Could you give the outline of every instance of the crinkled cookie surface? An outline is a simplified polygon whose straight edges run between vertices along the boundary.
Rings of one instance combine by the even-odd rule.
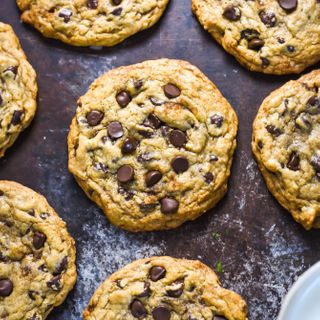
[[[160,59],[111,70],[93,83],[87,93],[79,99],[76,115],[72,122],[68,139],[69,153],[69,168],[88,196],[100,206],[113,224],[132,231],[155,230],[175,228],[186,221],[195,219],[218,202],[226,191],[232,158],[236,144],[237,118],[235,112],[213,84],[195,67],[184,61]]]
[[[234,1],[228,0],[193,0],[193,10],[202,25],[223,47],[226,51],[236,57],[239,62],[250,70],[273,74],[280,74],[299,73],[309,66],[320,60],[320,2],[315,0],[270,0],[252,1],[238,0]]]
[[[17,4],[22,12],[21,18],[23,21],[32,25],[42,33],[46,37],[58,39],[69,44],[79,46],[112,46],[117,44],[134,34],[150,27],[158,21],[165,10],[169,0],[17,0]]]
[[[277,199],[286,209],[290,211],[295,220],[301,224],[307,229],[320,227],[320,123],[320,71],[316,70],[302,77],[296,81],[291,81],[269,95],[262,104],[254,123],[252,147],[262,173],[270,190]]]
[[[74,242],[68,233],[65,224],[58,216],[43,197],[30,189],[14,182],[6,181],[0,181],[0,318],[10,320],[44,320],[52,309],[64,301],[68,293],[73,287],[76,279],[75,252]]]
[[[17,38],[11,26],[0,22],[0,125],[0,157],[2,157],[7,149],[14,143],[20,133],[29,125],[33,118],[36,110],[36,98],[37,92],[36,75],[31,65],[29,64]]]
[[[210,268],[198,261],[179,259],[168,257],[154,257],[135,261],[111,275],[96,291],[83,315],[85,320],[131,320],[135,319],[174,320],[247,320],[247,309],[245,301],[237,294],[221,287],[217,276]]]

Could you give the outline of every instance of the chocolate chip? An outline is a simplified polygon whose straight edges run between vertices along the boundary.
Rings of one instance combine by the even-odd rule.
[[[15,110],[12,117],[11,122],[12,125],[19,125],[17,124],[21,123],[22,117],[24,115],[24,111],[20,110]]]
[[[311,161],[311,163],[317,173],[320,173],[320,156],[314,156]]]
[[[320,98],[319,100],[318,96],[314,95],[308,100],[307,105],[306,111],[310,114],[314,115],[315,114],[320,114]]]
[[[276,137],[280,136],[282,133],[282,131],[278,128],[276,126],[269,124],[271,125],[267,125],[266,128],[266,130],[271,134]]]
[[[176,97],[180,96],[181,92],[179,88],[176,86],[172,84],[168,84],[164,86],[164,92],[166,96],[170,99],[176,98]]]
[[[150,269],[149,274],[149,276],[152,281],[155,282],[165,277],[166,273],[166,269],[164,267],[160,266],[154,266]]]
[[[262,39],[256,38],[252,39],[248,42],[248,48],[252,50],[258,51],[263,47],[265,43]]]
[[[277,39],[280,44],[284,44],[285,43],[285,39],[283,38],[279,38]]]
[[[288,52],[293,53],[295,51],[295,47],[291,45],[288,45],[287,48]]]
[[[13,290],[13,284],[11,280],[7,279],[1,279],[0,282],[0,297],[5,297],[10,296]]]
[[[164,102],[154,97],[151,97],[150,100],[152,104],[156,106],[160,106],[164,104]]]
[[[149,114],[147,118],[144,120],[143,125],[149,127],[156,129],[160,128],[161,124],[161,122],[158,117],[153,114]]]
[[[65,271],[68,264],[68,258],[69,257],[65,256],[58,265],[54,273],[52,274],[54,275],[58,275]]]
[[[152,314],[154,319],[157,320],[169,320],[171,317],[171,313],[170,308],[166,305],[161,305],[152,310]]]
[[[122,108],[127,106],[131,101],[131,97],[129,93],[125,91],[121,91],[121,92],[117,94],[116,99],[118,103]]]
[[[88,112],[86,116],[87,121],[90,126],[95,126],[99,124],[102,120],[104,116],[104,113],[97,110],[93,110],[89,112]]]
[[[43,213],[40,213],[40,218],[44,220],[48,218],[49,217],[49,213],[45,212],[41,212]]]
[[[263,148],[263,143],[260,139],[260,142],[259,140],[257,144],[260,150],[261,149]]]
[[[150,131],[144,130],[138,130],[138,132],[142,137],[146,138],[150,138],[152,137],[154,133]]]
[[[173,145],[176,147],[183,147],[187,141],[186,134],[180,130],[172,130],[169,134],[169,139],[172,145]]]
[[[98,0],[88,0],[87,3],[87,7],[90,9],[97,9],[98,5]]]
[[[160,202],[161,208],[161,212],[165,214],[172,214],[176,213],[179,207],[179,203],[177,200],[170,198],[163,198]]]
[[[120,5],[122,1],[123,0],[112,0],[112,3],[115,5]]]
[[[262,57],[261,58],[262,66],[263,68],[267,68],[270,64],[270,63],[269,59]]]
[[[143,84],[143,80],[141,79],[134,82],[134,87],[136,90],[140,90],[142,88]]]
[[[214,177],[212,173],[209,172],[205,174],[204,177],[206,183],[209,184],[214,180]]]
[[[211,320],[227,320],[225,317],[221,316],[213,316],[213,319]]]
[[[171,289],[167,290],[167,294],[169,297],[178,298],[181,296],[184,290],[184,285],[183,280],[180,280],[173,284],[178,287],[175,289]]]
[[[286,12],[290,13],[296,10],[298,3],[298,1],[296,0],[278,0],[280,7],[286,11]]]
[[[259,38],[260,33],[254,29],[246,29],[242,31],[241,32],[241,39],[245,39],[250,40],[255,38]]]
[[[119,187],[118,188],[118,192],[122,195],[123,195],[126,201],[128,201],[132,199],[134,195],[134,192],[122,186],[121,186]]]
[[[259,14],[259,16],[262,22],[268,27],[274,27],[276,23],[277,20],[275,14],[271,12],[261,11]]]
[[[117,172],[117,178],[120,183],[126,183],[132,181],[134,177],[134,169],[129,165],[124,165],[120,167]]]
[[[45,234],[42,233],[37,231],[37,232],[34,233],[33,238],[33,245],[35,249],[39,249],[43,247],[45,242],[47,238]]]
[[[158,171],[154,170],[153,171],[149,171],[146,175],[145,179],[146,185],[147,187],[151,187],[158,183],[161,179],[162,177],[162,173]]]
[[[4,70],[4,74],[6,72],[10,72],[14,74],[15,77],[17,75],[18,67],[16,66],[11,66],[9,67],[8,68]]]
[[[105,163],[99,162],[94,162],[94,164],[93,165],[96,170],[101,171],[105,173],[109,172],[108,171],[108,169],[107,165],[103,164]]]
[[[241,9],[240,11],[239,7],[233,6],[229,6],[224,10],[223,15],[223,17],[231,21],[235,21],[240,20],[241,16]]]
[[[70,9],[63,8],[59,13],[59,17],[60,17],[64,18],[64,22],[66,23],[69,22],[73,13],[72,12]]]
[[[122,145],[121,150],[123,154],[130,154],[134,152],[136,150],[138,143],[136,139],[129,137],[128,139],[127,137]]]
[[[291,170],[295,171],[299,170],[300,166],[300,160],[299,156],[296,152],[292,152],[290,155],[287,165],[287,167]]]
[[[149,153],[144,153],[142,154],[137,157],[137,161],[140,163],[143,163],[148,162],[154,159],[153,158]]]
[[[0,108],[3,104],[3,99],[0,93]]]
[[[120,7],[115,9],[110,13],[116,16],[120,16],[122,12],[123,8]]]
[[[61,275],[56,275],[58,276],[55,276],[50,280],[47,282],[47,286],[54,291],[60,291],[61,289]]]
[[[221,115],[216,114],[210,117],[210,123],[216,125],[219,129],[222,126],[224,119]]]
[[[114,121],[109,123],[107,131],[108,131],[108,135],[110,138],[115,140],[120,138],[122,137],[124,133],[123,128],[120,122]]]
[[[171,162],[171,166],[176,173],[181,173],[187,171],[189,167],[189,163],[187,159],[188,158],[186,158],[182,156],[176,156]]]
[[[144,290],[141,294],[137,295],[138,298],[149,297],[151,293],[150,286],[150,282],[146,281],[144,283]]]
[[[43,318],[41,317],[35,313],[36,314],[31,315],[33,316],[27,319],[28,320],[40,320]]]
[[[143,202],[139,205],[140,210],[142,213],[146,213],[154,211],[157,205],[158,204],[153,203],[147,204]]]
[[[162,126],[161,127],[161,132],[162,136],[167,137],[170,131],[170,130],[169,126],[165,125],[164,125]]]
[[[135,318],[137,318],[141,319],[146,317],[147,315],[147,311],[143,304],[140,300],[135,299],[130,305],[130,309],[132,314]]]
[[[214,162],[218,161],[218,157],[215,155],[210,155],[210,162]]]
[[[36,296],[40,294],[39,293],[38,291],[30,290],[29,289],[28,294],[29,298],[34,301],[36,300]]]

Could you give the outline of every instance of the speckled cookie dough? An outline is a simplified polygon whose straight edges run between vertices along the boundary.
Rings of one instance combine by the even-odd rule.
[[[109,277],[96,291],[83,315],[85,320],[100,320],[104,319],[113,320],[132,320],[137,319],[174,320],[247,320],[247,307],[245,302],[238,294],[222,288],[216,275],[210,268],[199,261],[176,259],[169,257],[154,257],[136,261],[126,266]]]
[[[36,98],[37,92],[36,75],[31,65],[29,64],[17,38],[11,26],[0,22],[0,157],[2,157],[7,149],[14,143],[20,133],[29,125],[33,118],[36,110]]]
[[[252,147],[262,173],[270,190],[284,208],[290,211],[295,220],[301,224],[307,229],[320,228],[320,106],[320,96],[319,92],[320,82],[320,70],[309,73],[296,81],[290,81],[267,97],[262,104],[254,123]]]
[[[236,144],[237,118],[235,112],[213,84],[195,67],[184,61],[160,59],[111,70],[93,83],[87,93],[79,99],[76,115],[72,122],[68,139],[69,151],[69,169],[88,196],[100,206],[113,224],[131,231],[155,230],[175,228],[186,221],[195,219],[218,202],[226,192],[232,157]]]
[[[136,33],[152,26],[158,21],[165,10],[169,0],[17,0],[17,4],[22,12],[21,20],[32,25],[40,31],[46,37],[58,39],[66,43],[77,46],[112,46],[121,42],[130,36]]]
[[[223,47],[226,51],[233,55],[239,62],[250,70],[273,74],[282,74],[299,73],[309,66],[320,60],[320,2],[315,0],[270,0],[254,1],[238,0],[234,1],[228,0],[192,0],[193,10],[202,25]]]
[[[74,242],[68,233],[65,224],[48,204],[45,198],[32,190],[14,182],[6,181],[0,181],[0,319],[15,320],[44,320],[53,308],[61,304],[65,299],[68,293],[73,287],[76,279],[75,252]]]

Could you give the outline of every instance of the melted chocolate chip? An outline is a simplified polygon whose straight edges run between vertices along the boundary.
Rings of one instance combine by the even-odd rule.
[[[144,120],[143,125],[149,127],[156,129],[160,128],[161,124],[161,122],[158,117],[157,117],[153,114],[149,114],[149,116]]]
[[[116,121],[114,121],[109,123],[107,131],[108,131],[108,135],[110,138],[115,140],[120,138],[122,137],[124,133],[123,128],[121,123]]]
[[[137,161],[140,163],[143,163],[148,162],[154,159],[152,157],[149,153],[144,153],[142,154],[137,157]]]
[[[290,170],[297,171],[300,169],[300,160],[299,156],[296,152],[292,152],[290,155],[287,165],[287,166]]]
[[[130,309],[133,316],[140,319],[145,318],[147,315],[147,311],[143,304],[140,300],[135,299],[130,305]]]
[[[15,77],[17,75],[18,67],[16,66],[11,66],[9,67],[8,68],[4,70],[4,74],[6,72],[10,72],[14,74]]]
[[[223,125],[224,118],[220,115],[216,114],[210,117],[210,123],[213,124],[219,128]]]
[[[168,84],[164,86],[164,92],[166,96],[170,99],[176,98],[176,97],[180,96],[181,92],[179,88],[176,86],[172,84]]]
[[[265,58],[266,57],[261,57],[262,66],[263,68],[267,68],[270,64],[270,63],[269,59]]]
[[[151,138],[153,136],[153,132],[144,130],[138,130],[138,132],[142,137],[147,138]]]
[[[241,16],[241,9],[240,11],[239,7],[233,6],[229,6],[224,10],[223,15],[223,17],[231,21],[236,21],[240,20]]]
[[[280,136],[282,133],[282,131],[280,129],[273,125],[267,125],[266,128],[267,131],[271,134],[276,137]]]
[[[150,286],[150,282],[146,281],[144,283],[144,290],[141,294],[137,295],[138,298],[149,297],[151,293]]]
[[[298,1],[296,0],[278,0],[280,7],[286,11],[288,13],[290,13],[296,10],[298,3]]]
[[[161,305],[152,310],[152,315],[154,319],[155,320],[169,320],[171,317],[171,312],[169,306],[165,305]]]
[[[47,282],[47,286],[54,291],[60,291],[61,289],[61,275],[56,275],[58,276],[55,276],[50,280]]]
[[[131,97],[129,93],[125,91],[121,91],[121,92],[117,94],[116,99],[118,103],[122,108],[127,106],[131,101]]]
[[[123,9],[124,8],[120,7],[115,9],[110,13],[116,16],[120,16],[123,10]]]
[[[307,105],[306,112],[313,115],[316,114],[320,114],[320,98],[319,100],[318,96],[314,95],[307,101]]]
[[[171,162],[171,166],[176,173],[181,173],[187,171],[189,167],[189,164],[188,159],[182,156],[176,156]]]
[[[177,212],[179,207],[179,203],[177,200],[170,198],[163,198],[160,202],[161,208],[161,212],[165,214],[173,214]]]
[[[0,108],[3,104],[3,99],[0,93]]]
[[[90,9],[97,9],[98,5],[98,0],[87,0],[87,7]]]
[[[152,104],[156,106],[160,106],[164,104],[164,102],[159,100],[160,99],[154,98],[156,97],[151,97],[150,100]]]
[[[35,249],[39,249],[43,247],[45,242],[47,238],[45,234],[42,233],[37,231],[37,232],[34,233],[33,238],[33,245]]]
[[[136,139],[129,137],[124,142],[121,148],[122,153],[125,154],[130,154],[134,152],[136,150],[138,143]]]
[[[101,171],[105,173],[109,172],[108,171],[108,169],[107,165],[103,164],[105,163],[99,162],[94,162],[94,164],[93,165],[96,170]]]
[[[54,273],[52,274],[54,275],[58,275],[65,271],[68,264],[68,258],[66,255],[61,261],[57,267]]]
[[[173,145],[176,147],[183,147],[187,141],[186,134],[180,130],[172,130],[169,134],[169,139],[172,145]]]
[[[165,277],[166,273],[166,269],[164,267],[160,266],[154,266],[150,269],[149,274],[149,276],[152,281],[155,282]]]
[[[184,285],[183,280],[181,280],[174,283],[176,284],[178,288],[174,289],[171,289],[167,290],[167,294],[169,297],[178,298],[181,296],[184,290]]]
[[[10,296],[13,290],[13,284],[11,280],[7,279],[1,279],[0,282],[0,297],[6,297]]]
[[[140,210],[142,213],[146,213],[154,211],[157,205],[158,204],[153,203],[147,204],[143,202],[139,205]]]
[[[122,195],[123,195],[125,200],[128,201],[132,199],[134,195],[134,192],[130,190],[125,188],[122,186],[121,185],[118,189],[118,192]]]
[[[255,38],[251,39],[248,43],[248,48],[252,50],[258,51],[264,46],[265,42],[261,39],[257,38]]]
[[[275,14],[271,12],[261,11],[259,14],[259,16],[262,22],[268,27],[274,27],[276,23],[277,20]]]
[[[58,16],[64,18],[64,22],[66,23],[69,22],[73,13],[71,13],[73,12],[69,9],[64,8],[62,9],[61,10],[58,15],[60,15]]]
[[[213,319],[211,320],[227,320],[225,317],[221,316],[213,316]]]
[[[317,173],[320,173],[320,156],[314,156],[311,161],[311,163],[313,167]]]
[[[39,293],[38,291],[29,290],[28,292],[28,296],[31,300],[35,301],[33,300],[36,300],[36,296],[40,294]]]
[[[134,82],[134,87],[136,90],[140,90],[142,88],[143,84],[143,80],[141,79]]]
[[[115,5],[120,5],[122,1],[123,0],[112,0],[112,3]]]
[[[260,33],[254,29],[246,29],[242,31],[241,32],[241,39],[245,39],[250,40],[255,38],[259,38]]]
[[[212,173],[210,172],[209,172],[205,174],[204,177],[206,183],[209,184],[214,180],[214,177]]]
[[[15,110],[12,117],[11,122],[12,125],[19,125],[17,124],[21,123],[22,117],[24,115],[24,111],[20,110]]]
[[[145,178],[146,186],[150,188],[151,187],[152,187],[159,182],[162,178],[162,173],[158,171],[154,170],[152,171],[150,171],[147,173]]]
[[[170,131],[170,130],[169,126],[165,125],[164,125],[162,126],[161,127],[161,132],[162,136],[167,137]]]
[[[133,180],[134,176],[134,169],[129,165],[124,165],[120,167],[117,172],[117,178],[120,183],[127,183]]]
[[[87,121],[90,126],[95,126],[99,124],[102,120],[104,116],[104,113],[97,110],[93,110],[89,112],[88,112],[86,116]]]

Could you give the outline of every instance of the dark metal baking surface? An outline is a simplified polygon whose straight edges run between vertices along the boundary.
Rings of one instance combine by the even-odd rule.
[[[39,89],[38,110],[34,121],[0,161],[0,179],[15,180],[45,195],[50,203],[68,224],[68,229],[77,242],[78,283],[66,301],[48,316],[52,320],[72,320],[81,319],[81,312],[98,285],[110,274],[135,259],[155,255],[168,255],[193,259],[199,259],[213,268],[218,264],[219,275],[223,285],[235,290],[246,298],[250,308],[250,320],[275,320],[279,311],[281,300],[297,277],[320,258],[320,231],[306,232],[282,209],[268,192],[252,156],[250,146],[252,122],[263,99],[273,90],[287,81],[299,76],[282,77],[266,76],[250,72],[241,67],[236,61],[222,50],[200,26],[192,14],[190,0],[173,0],[161,21],[156,26],[129,39],[116,47],[99,50],[75,48],[43,37],[31,27],[20,23],[18,10],[14,0],[0,0],[0,20],[13,26],[30,61],[37,72]],[[214,82],[236,110],[240,124],[237,149],[227,195],[216,207],[199,219],[172,231],[142,234],[132,234],[111,226],[97,206],[89,201],[67,170],[67,155],[66,140],[68,128],[75,111],[77,98],[86,92],[90,83],[96,78],[112,68],[161,57],[185,59],[197,66]]]

